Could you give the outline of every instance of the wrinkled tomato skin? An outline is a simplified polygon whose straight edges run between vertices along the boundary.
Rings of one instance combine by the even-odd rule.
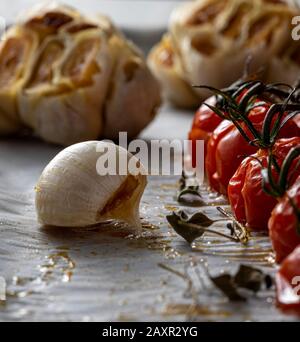
[[[212,133],[218,125],[222,122],[222,118],[221,118],[212,110],[204,104],[202,104],[196,113],[193,122],[192,127],[189,133],[189,138],[192,142],[192,154],[193,166],[196,162],[196,144],[197,140],[203,140],[205,145],[205,151],[206,149],[207,143]],[[205,102],[214,106],[216,105],[216,97],[212,96]]]
[[[228,196],[231,207],[237,220],[248,227],[250,229],[256,231],[267,231],[268,221],[272,210],[277,203],[276,199],[266,194],[262,189],[261,166],[258,161],[257,161],[248,156],[242,163],[230,181],[228,188]],[[266,159],[264,156],[264,162]]]
[[[230,180],[244,158],[255,153],[259,148],[249,145],[248,143],[242,136],[234,125],[233,123],[224,120],[215,130],[209,140],[207,146],[207,151],[205,164],[208,181],[212,189],[224,195],[227,195],[227,189]],[[265,116],[270,105],[266,103],[266,105],[258,107],[251,111],[248,116],[249,119],[257,130],[261,131]],[[282,128],[278,138],[300,136],[300,130],[295,121],[291,120]],[[254,139],[245,124],[241,124],[242,128],[249,138]]]
[[[233,129],[233,125],[230,121],[224,120],[215,130],[209,140],[207,147],[207,152],[205,158],[205,163],[206,173],[209,184],[211,188],[220,193],[221,193],[219,175],[216,171],[217,167],[217,163],[216,154],[219,143],[222,139],[224,137]]]
[[[271,213],[277,202],[277,200],[264,192],[262,186],[262,179],[261,172],[262,166],[267,168],[268,150],[259,150],[256,154],[245,159],[243,161],[231,179],[228,186],[228,198],[233,212],[238,221],[247,225],[248,228],[255,231],[268,231],[268,223]],[[300,145],[300,138],[296,137],[295,138],[281,139],[276,142],[273,148],[273,152],[279,165],[280,165],[288,153],[292,148]],[[276,175],[273,169],[273,175],[276,179]],[[295,172],[294,177],[298,174]]]
[[[295,215],[294,209],[291,204],[289,198],[291,198],[296,206],[300,209],[300,175],[294,184],[287,192],[287,195],[284,196],[275,207],[272,212],[268,225],[269,229],[269,233],[272,243],[276,258],[276,262],[280,263],[285,258],[300,244],[300,236],[297,231],[297,219]]]
[[[300,292],[295,288],[299,283],[295,278],[300,276],[300,244],[282,263],[280,268],[276,276],[276,293],[277,305],[283,312],[288,313],[300,315]],[[293,279],[295,280],[293,284]]]
[[[296,123],[300,130],[300,114],[298,114],[293,118],[295,119],[293,119],[295,123]]]

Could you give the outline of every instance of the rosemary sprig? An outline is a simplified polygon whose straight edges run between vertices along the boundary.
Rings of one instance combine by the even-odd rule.
[[[281,168],[278,164],[272,150],[269,150],[268,163],[266,168],[262,167],[261,173],[262,177],[262,188],[264,192],[271,196],[276,198],[280,198],[284,196],[284,194],[288,195],[287,191],[291,184],[290,184],[298,171],[299,173],[300,161],[300,146],[296,146],[289,151],[282,163]],[[296,218],[296,231],[300,236],[300,210],[294,202],[292,198],[288,197]],[[277,178],[273,175],[273,170],[277,171],[276,172]]]
[[[233,215],[232,213],[221,207],[217,207],[217,210],[229,220],[232,221],[232,224],[230,228],[231,228],[232,232],[239,241],[244,244],[247,244],[249,240],[249,233],[245,226],[244,226],[239,222],[236,219]]]
[[[231,87],[221,90],[208,86],[197,86],[197,88],[202,88],[212,91],[217,97],[221,99],[215,106],[205,103],[207,106],[223,119],[231,120],[245,140],[250,144],[262,148],[268,148],[274,145],[281,130],[292,118],[300,113],[299,97],[300,91],[300,83],[294,87],[284,84],[279,83],[275,84],[265,84],[258,80],[249,80],[251,81],[238,82]],[[248,117],[250,111],[261,106],[265,106],[267,111],[263,124],[262,131],[258,130]],[[270,105],[270,95],[276,98],[277,103]],[[247,133],[244,126],[246,126],[249,132]],[[265,99],[259,102],[258,99]]]
[[[294,162],[300,155],[300,146],[296,146],[289,151],[282,164],[280,168],[276,160],[276,158],[271,149],[269,152],[267,168],[262,168],[261,175],[262,173],[262,187],[265,192],[270,195],[277,198],[282,197],[290,185],[290,179],[289,175],[294,175],[298,171],[300,166],[299,161],[295,164],[294,170],[291,170]],[[273,168],[278,175],[278,182],[275,178],[273,174]]]

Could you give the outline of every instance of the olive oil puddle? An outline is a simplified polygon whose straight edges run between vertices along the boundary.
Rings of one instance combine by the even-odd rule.
[[[68,251],[69,247],[65,246],[58,246],[57,251],[50,254],[45,257],[45,262],[38,266],[38,275],[35,277],[14,276],[8,285],[6,293],[6,300],[1,302],[2,306],[5,306],[12,299],[21,299],[41,292],[49,285],[55,283],[67,283],[71,282],[74,271],[75,271],[76,265],[73,259],[69,256]]]

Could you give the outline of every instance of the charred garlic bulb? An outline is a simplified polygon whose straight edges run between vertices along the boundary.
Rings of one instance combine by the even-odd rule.
[[[36,208],[39,222],[43,225],[62,227],[86,227],[112,220],[123,221],[136,230],[141,227],[139,212],[140,201],[147,182],[145,171],[139,161],[126,150],[111,143],[95,141],[90,141],[73,145],[60,152],[48,165],[43,172],[36,187]],[[140,172],[129,172],[130,166],[135,165]],[[109,159],[107,167],[104,161]],[[121,166],[123,171],[119,172]]]
[[[299,15],[300,11],[285,1],[249,0],[196,0],[179,5],[171,15],[168,36],[170,42],[171,50],[166,48],[165,37],[153,50],[149,57],[149,65],[164,88],[169,99],[176,103],[181,91],[178,85],[180,81],[190,85],[208,85],[218,88],[227,87],[243,75],[246,62],[251,55],[251,71],[256,71],[264,67],[264,77],[266,81],[289,82],[298,77],[300,69],[299,54],[299,42],[293,42],[291,35],[291,23],[292,17]],[[187,99],[196,92],[202,101],[210,94],[202,89],[192,89],[185,98],[187,104],[192,103]],[[167,59],[158,57],[166,56],[168,51],[172,52]],[[175,84],[170,87],[171,81]]]
[[[127,131],[130,139],[136,136],[153,118],[160,104],[160,90],[157,82],[147,67],[144,57],[114,26],[106,16],[85,17],[75,10],[66,6],[51,3],[47,5],[35,8],[21,18],[21,20],[4,35],[0,44],[0,135],[13,133],[23,127],[29,127],[34,134],[49,142],[64,145],[70,145],[78,142],[103,138],[115,138],[120,131]]]

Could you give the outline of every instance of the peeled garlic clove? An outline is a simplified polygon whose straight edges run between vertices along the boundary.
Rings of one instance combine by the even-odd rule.
[[[19,26],[16,26],[7,31],[0,44],[0,135],[7,135],[17,132],[21,127],[21,122],[19,118],[17,104],[17,95],[24,83],[30,68],[30,61],[26,66],[23,61],[29,59],[33,55],[33,51],[37,48],[38,43],[37,38],[33,33]]]
[[[43,172],[36,187],[36,208],[39,221],[42,225],[64,227],[88,227],[111,220],[123,221],[138,230],[141,226],[139,215],[139,207],[141,198],[147,182],[146,176],[141,174],[135,175],[130,174],[122,175],[98,175],[97,170],[98,160],[108,152],[110,160],[116,160],[116,165],[130,160],[140,166],[139,161],[126,150],[111,143],[95,141],[90,141],[71,146],[59,153],[49,164]],[[113,167],[108,166],[108,171],[113,171]]]
[[[116,38],[114,52],[117,57],[116,63],[109,88],[105,106],[104,117],[104,128],[103,135],[105,138],[114,139],[118,138],[119,132],[127,131],[129,138],[136,137],[140,131],[146,127],[153,119],[156,114],[157,110],[161,103],[160,93],[158,84],[148,68],[140,52],[133,46],[129,43],[123,40]]]
[[[148,58],[148,64],[152,72],[160,83],[164,93],[165,98],[169,100],[176,105],[180,107],[191,108],[199,105],[199,98],[189,83],[182,78],[183,73],[180,65],[180,61],[173,48],[170,37],[166,35],[161,42],[154,47],[151,51]]]
[[[24,123],[32,127],[36,134],[47,141],[64,145],[69,145],[74,143],[98,138],[102,132],[102,122],[101,113],[107,91],[108,81],[111,74],[112,63],[106,36],[100,31],[92,27],[72,34],[53,38],[46,40],[37,57],[31,76],[19,97],[20,115]]]

